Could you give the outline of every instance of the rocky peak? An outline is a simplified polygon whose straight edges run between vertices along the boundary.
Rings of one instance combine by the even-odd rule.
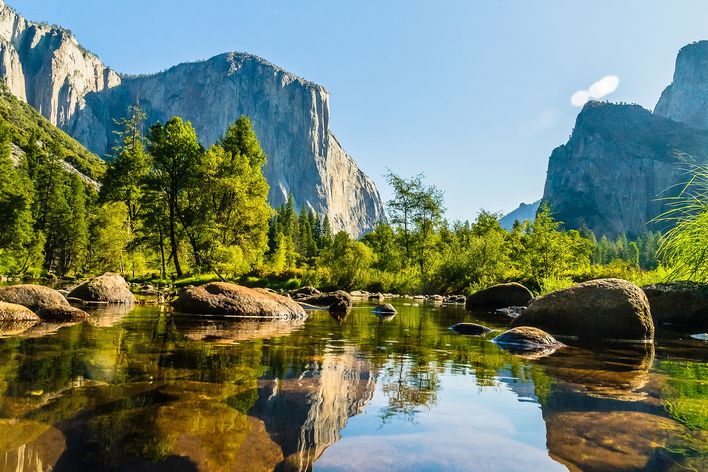
[[[60,126],[65,125],[84,104],[85,93],[100,91],[119,84],[121,79],[117,74],[102,64],[98,58],[80,46],[77,40],[69,31],[59,27],[29,21],[19,15],[10,7],[0,1],[0,73],[5,79],[11,91],[19,98],[29,103],[54,124]]]
[[[672,83],[663,92],[655,108],[655,114],[698,128],[708,129],[708,41],[704,40],[692,43],[683,47],[678,54]]]
[[[708,163],[708,131],[699,130],[653,114],[640,106],[589,102],[577,117],[576,125],[568,142],[554,150],[550,157],[544,196],[556,218],[564,222],[568,228],[589,228],[599,236],[613,237],[623,233],[635,236],[645,231],[659,228],[651,224],[653,219],[667,209],[665,197],[673,195],[688,178],[686,172],[691,165]]]

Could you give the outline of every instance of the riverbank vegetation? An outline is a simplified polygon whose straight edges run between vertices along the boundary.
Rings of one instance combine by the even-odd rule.
[[[358,240],[343,232],[334,232],[329,217],[296,205],[292,195],[282,207],[273,210],[266,202],[269,188],[262,171],[267,160],[247,116],[235,120],[218,143],[204,149],[190,123],[176,117],[143,130],[144,113],[136,106],[120,124],[119,143],[104,171],[92,170],[91,175],[100,180],[100,186],[65,168],[62,148],[47,145],[38,134],[16,137],[6,119],[0,123],[0,273],[22,277],[57,276],[85,276],[113,270],[133,279],[189,283],[211,280],[234,280],[245,284],[290,287],[299,285],[403,293],[460,293],[511,280],[520,281],[537,292],[546,292],[580,281],[601,277],[619,277],[641,284],[662,280],[672,273],[661,265],[661,258],[680,268],[676,254],[687,254],[684,246],[699,237],[693,234],[707,226],[688,222],[686,213],[658,250],[663,239],[659,233],[646,233],[630,240],[623,234],[614,239],[598,238],[588,230],[564,230],[547,206],[542,206],[534,222],[517,222],[509,232],[499,226],[499,215],[482,210],[473,221],[447,221],[442,190],[425,183],[422,174],[406,179],[390,171],[386,177],[394,192],[388,204],[388,218]],[[706,274],[695,269],[680,276]]]

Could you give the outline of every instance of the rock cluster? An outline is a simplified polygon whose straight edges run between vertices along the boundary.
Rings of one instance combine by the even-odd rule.
[[[91,317],[82,310],[71,306],[63,295],[52,288],[38,285],[23,284],[11,286],[0,287],[0,322],[5,322],[43,321],[56,323],[61,322],[75,322],[87,320]]]

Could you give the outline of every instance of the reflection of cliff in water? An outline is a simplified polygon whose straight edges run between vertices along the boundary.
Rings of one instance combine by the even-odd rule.
[[[316,459],[331,445],[339,440],[341,431],[350,417],[360,413],[373,395],[375,387],[375,373],[370,361],[357,356],[355,348],[347,348],[336,354],[328,353],[313,361],[309,369],[296,376],[279,379],[263,379],[259,381],[258,398],[249,414],[262,420],[274,441],[281,446],[285,459],[275,470],[298,471],[311,470]]]

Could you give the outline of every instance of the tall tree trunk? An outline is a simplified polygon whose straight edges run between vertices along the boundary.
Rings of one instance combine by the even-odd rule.
[[[173,256],[173,260],[175,268],[176,273],[178,277],[182,277],[183,273],[179,261],[178,254],[178,250],[175,232],[175,205],[174,198],[170,196],[169,205],[169,232],[171,248]]]

